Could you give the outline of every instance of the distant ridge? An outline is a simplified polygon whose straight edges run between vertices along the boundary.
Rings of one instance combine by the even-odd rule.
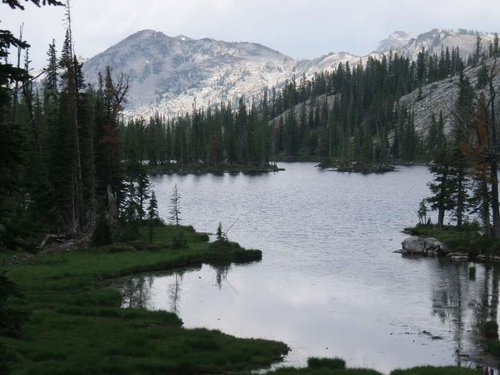
[[[122,72],[130,78],[130,90],[125,114],[129,116],[148,116],[157,113],[168,116],[173,116],[190,112],[195,101],[198,107],[204,107],[222,102],[238,100],[242,95],[249,99],[261,95],[264,87],[279,86],[294,76],[298,77],[304,74],[309,77],[321,71],[336,69],[339,63],[348,63],[352,66],[360,63],[364,64],[369,57],[379,58],[391,51],[416,59],[418,52],[424,48],[432,53],[440,53],[441,49],[458,47],[463,57],[471,54],[475,47],[477,33],[465,30],[456,31],[435,29],[417,36],[401,31],[396,31],[380,42],[376,50],[365,56],[358,56],[348,52],[330,53],[313,60],[299,60],[285,55],[280,52],[257,43],[219,41],[207,38],[196,40],[182,34],[171,38],[162,32],[147,29],[132,34],[118,43],[85,62],[83,68],[86,79],[94,84],[97,80],[97,73],[104,71],[106,65],[110,65],[115,74]],[[480,33],[484,45],[494,38],[493,34]]]

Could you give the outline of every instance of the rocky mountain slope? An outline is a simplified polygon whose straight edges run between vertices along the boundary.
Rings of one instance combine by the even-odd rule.
[[[127,110],[131,115],[150,115],[156,111],[169,116],[190,112],[194,102],[200,107],[236,99],[243,95],[249,97],[261,93],[264,87],[269,87],[290,78],[294,72],[297,61],[265,46],[252,43],[231,43],[209,39],[194,40],[184,36],[172,38],[160,32],[144,30],[130,36],[121,42],[84,63],[84,74],[91,82],[95,82],[98,72],[103,71],[106,65],[110,65],[115,74],[122,72],[128,76],[130,81]]]
[[[278,87],[293,76],[311,76],[315,73],[336,68],[340,62],[353,65],[366,62],[369,57],[380,57],[392,50],[413,58],[424,48],[432,52],[440,53],[441,48],[458,46],[465,57],[473,51],[476,41],[476,33],[433,30],[427,33],[415,36],[402,32],[396,32],[380,43],[377,50],[366,56],[357,56],[347,52],[333,53],[311,60],[298,60],[256,43],[218,41],[211,39],[192,39],[185,36],[170,37],[162,33],[151,30],[143,30],[132,35],[84,63],[84,75],[92,83],[97,82],[97,73],[104,71],[106,65],[110,65],[115,75],[124,72],[129,78],[130,89],[125,113],[129,116],[149,116],[156,112],[169,116],[190,112],[194,102],[199,108],[229,100],[234,101],[243,95],[248,99],[260,95],[264,87]],[[494,36],[485,33],[481,37],[485,46]]]
[[[455,105],[459,91],[459,75],[442,80],[423,86],[421,90],[415,90],[407,95],[401,97],[399,103],[414,111],[415,118],[415,128],[421,134],[426,134],[431,123],[431,118],[433,113],[438,118],[440,112],[442,112],[444,121],[444,128],[447,133],[451,130]],[[480,87],[478,83],[478,72],[481,67],[472,67],[464,69],[464,76],[468,77],[477,94],[482,90],[488,98],[489,91],[487,87]],[[493,82],[496,92],[500,94],[500,62],[495,63],[493,59],[485,61],[489,71],[495,67],[495,75]]]
[[[383,53],[387,53],[392,50],[402,55],[407,56],[414,60],[417,58],[418,53],[424,49],[432,54],[440,54],[441,50],[447,48],[451,49],[457,47],[460,49],[461,56],[465,58],[473,53],[475,49],[478,33],[473,31],[461,30],[458,31],[434,29],[428,32],[420,34],[416,36],[402,31],[397,31],[393,33],[386,39],[380,42],[376,52]],[[482,48],[487,48],[488,44],[494,40],[494,34],[480,33],[481,42]]]

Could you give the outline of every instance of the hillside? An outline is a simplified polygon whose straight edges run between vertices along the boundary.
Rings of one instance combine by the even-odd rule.
[[[332,53],[310,60],[298,60],[256,43],[219,41],[207,38],[196,40],[185,36],[169,37],[163,33],[151,30],[143,30],[132,35],[85,62],[83,68],[85,76],[90,83],[97,83],[97,73],[104,71],[106,65],[110,65],[115,74],[124,73],[130,78],[130,91],[125,113],[129,116],[149,116],[156,112],[169,116],[191,112],[194,101],[198,107],[205,107],[229,100],[233,102],[244,95],[247,99],[260,96],[264,87],[280,87],[294,76],[303,76],[312,77],[316,73],[336,69],[340,62],[355,65],[359,63],[365,64],[369,57],[379,58],[393,50],[414,60],[423,47],[433,53],[439,53],[442,48],[457,46],[462,53],[462,57],[466,57],[475,49],[476,35],[470,33],[433,30],[429,32],[415,36],[402,32],[395,32],[379,43],[377,50],[365,56],[357,56],[348,52]],[[493,39],[493,34],[481,34],[484,45]]]
[[[432,114],[438,116],[442,111],[444,122],[444,128],[445,132],[449,132],[452,125],[453,117],[453,109],[455,105],[459,91],[459,76],[455,75],[445,79],[425,85],[419,90],[417,89],[406,95],[400,98],[400,104],[414,111],[415,125],[416,130],[422,135],[427,134],[431,123]],[[469,67],[464,70],[464,76],[469,79],[477,94],[486,88],[478,85],[478,72],[481,67]],[[497,92],[500,92],[500,64],[497,63],[495,72],[494,85]],[[488,70],[492,68],[494,61],[490,58],[486,63]]]

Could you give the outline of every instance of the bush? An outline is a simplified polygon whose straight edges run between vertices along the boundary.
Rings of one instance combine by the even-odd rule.
[[[183,231],[181,230],[176,231],[176,232],[172,238],[172,242],[171,244],[172,248],[177,249],[185,248],[187,244],[187,242]]]
[[[328,368],[329,369],[345,369],[345,362],[343,359],[337,358],[318,358],[312,357],[307,360],[308,367],[312,369]]]
[[[94,230],[92,237],[92,244],[95,246],[103,246],[111,244],[113,239],[111,227],[104,213],[99,216],[99,217]]]
[[[489,340],[487,344],[487,351],[492,354],[496,356],[500,356],[500,341],[498,340]]]
[[[99,251],[110,253],[114,253],[131,252],[136,251],[136,248],[132,246],[126,244],[120,243],[110,245],[99,248]]]
[[[163,247],[159,244],[155,243],[151,243],[141,240],[135,240],[127,242],[127,244],[140,251],[156,251],[161,249]]]
[[[494,321],[486,321],[483,326],[483,331],[486,338],[493,339],[498,338],[498,324]]]
[[[0,274],[0,334],[13,336],[17,335],[20,331],[21,324],[29,318],[29,312],[12,308],[8,306],[8,299],[14,297],[21,298],[22,295],[17,286],[17,285],[10,281],[4,274]]]
[[[204,242],[208,242],[209,240],[209,235],[206,233],[200,233],[195,236],[201,241]]]

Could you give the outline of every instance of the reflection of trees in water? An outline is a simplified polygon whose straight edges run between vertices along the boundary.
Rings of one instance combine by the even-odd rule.
[[[222,287],[222,282],[225,281],[227,282],[227,276],[229,271],[231,267],[230,265],[224,265],[220,264],[222,265],[214,265],[212,266],[216,272],[216,281],[219,289],[223,288]]]
[[[136,276],[138,277],[129,278],[125,279],[122,287],[123,301],[122,306],[127,308],[142,307],[146,308],[150,298],[150,292],[153,282],[153,276]]]
[[[456,344],[456,363],[461,366],[464,354],[478,354],[477,348],[481,337],[480,329],[485,320],[497,320],[498,296],[498,266],[484,265],[477,265],[476,280],[469,280],[468,273],[468,265],[464,263],[453,263],[449,261],[444,261],[439,264],[439,276],[435,282],[432,294],[433,300],[433,314],[439,317],[443,323],[447,323],[453,334],[453,338]]]
[[[179,304],[181,297],[180,292],[181,294],[181,285],[183,273],[179,272],[174,274],[173,282],[170,284],[168,289],[170,305],[170,311],[178,315],[179,311]]]

